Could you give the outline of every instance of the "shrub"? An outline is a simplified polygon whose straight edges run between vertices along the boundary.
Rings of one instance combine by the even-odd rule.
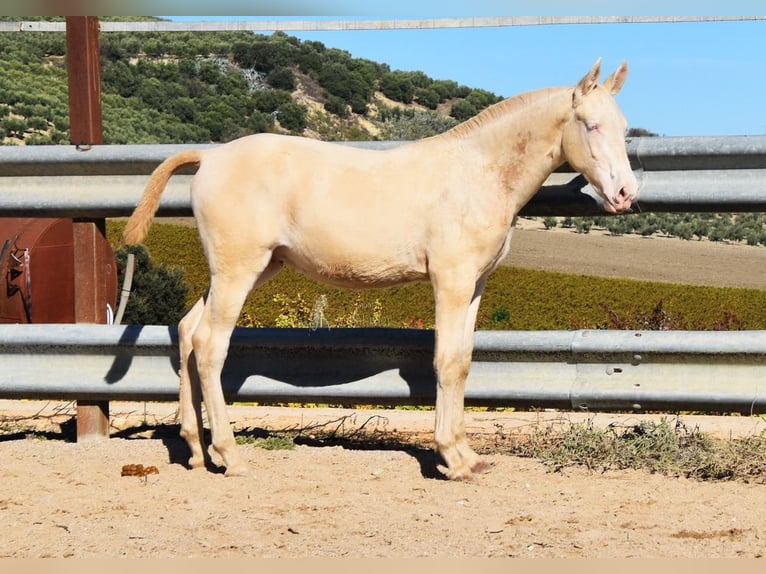
[[[175,325],[183,316],[186,305],[185,301],[189,288],[183,278],[183,273],[180,268],[161,264],[157,266],[153,263],[146,248],[141,245],[123,247],[114,252],[118,270],[118,285],[122,286],[128,254],[132,253],[135,257],[135,264],[132,287],[122,322],[126,324],[157,325]]]
[[[296,86],[296,80],[292,71],[286,67],[280,67],[273,70],[267,74],[265,80],[274,89],[290,91],[294,90]]]
[[[450,116],[461,122],[473,117],[479,110],[472,104],[466,100],[461,100],[452,105],[450,113]]]
[[[0,127],[4,132],[6,136],[11,137],[23,138],[24,134],[28,127],[26,120],[10,117],[6,117],[0,123]]]
[[[552,216],[547,216],[543,218],[543,224],[546,230],[547,229],[551,229],[556,227],[558,223],[558,221],[556,217]]]
[[[290,101],[280,106],[278,113],[278,119],[281,126],[293,132],[302,132],[306,126],[307,112],[307,108],[292,101]]]

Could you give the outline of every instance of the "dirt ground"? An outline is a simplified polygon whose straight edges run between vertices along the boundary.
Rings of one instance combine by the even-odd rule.
[[[0,542],[0,557],[360,557],[616,557],[762,557],[764,553],[766,486],[736,482],[708,483],[635,471],[592,472],[581,468],[555,472],[538,461],[501,454],[497,437],[527,436],[536,425],[565,425],[583,420],[578,415],[555,413],[468,413],[468,430],[472,443],[495,464],[492,471],[464,484],[442,480],[435,470],[437,459],[428,446],[433,412],[249,407],[230,407],[231,416],[240,436],[301,429],[305,441],[291,450],[267,450],[251,444],[239,445],[253,469],[252,478],[227,478],[215,470],[186,470],[187,449],[178,436],[174,403],[112,403],[112,437],[107,441],[71,442],[72,404],[0,401],[5,435],[0,436],[0,521],[4,527]],[[684,423],[724,437],[762,433],[766,420],[759,417],[685,417]],[[377,440],[330,447],[315,437],[319,429],[332,429],[339,436],[352,437],[363,429],[374,434]],[[633,425],[639,420],[634,415],[590,415],[595,424]],[[157,470],[144,476],[121,476],[127,464]],[[402,444],[402,435],[423,437],[421,442]]]
[[[546,230],[539,219],[519,219],[511,240],[511,250],[504,263],[520,267],[582,274],[712,286],[766,289],[766,248],[734,243],[676,239],[657,235],[644,237],[638,235],[610,236],[603,232],[581,234],[565,229]]]
[[[467,427],[472,443],[494,462],[493,471],[464,484],[442,480],[435,470],[437,459],[430,447],[433,412],[231,407],[230,413],[241,436],[301,428],[305,440],[293,450],[266,450],[249,443],[240,447],[254,469],[251,479],[227,478],[215,471],[185,469],[187,449],[178,436],[174,403],[111,403],[112,438],[105,441],[72,442],[73,404],[31,401],[0,401],[0,557],[530,557],[701,557],[763,557],[766,535],[766,486],[736,482],[702,482],[635,471],[592,472],[582,468],[555,472],[538,461],[501,454],[497,437],[527,436],[536,425],[569,424],[582,419],[567,413],[468,413]],[[766,249],[637,238],[603,238],[528,230],[514,235],[512,264],[596,273],[704,283],[766,287]],[[757,434],[766,429],[764,417],[685,417],[684,424],[724,437]],[[332,447],[312,437],[319,426],[351,437],[362,427],[380,440]],[[594,424],[633,425],[637,416],[591,415]],[[122,476],[125,465],[138,465],[158,471],[141,476]],[[421,438],[416,447],[400,440],[403,435]],[[691,250],[706,246],[696,257]]]

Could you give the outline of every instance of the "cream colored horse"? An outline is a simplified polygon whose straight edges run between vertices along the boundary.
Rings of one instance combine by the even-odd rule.
[[[228,418],[220,378],[232,332],[248,292],[271,278],[286,263],[317,280],[344,287],[376,287],[417,280],[431,280],[436,304],[436,343],[434,364],[437,377],[435,444],[447,467],[441,469],[451,479],[466,479],[491,467],[468,445],[464,425],[464,385],[471,363],[476,315],[487,278],[507,253],[515,217],[555,168],[566,162],[585,176],[602,198],[606,212],[627,211],[638,190],[626,153],[624,137],[627,124],[613,97],[622,87],[627,71],[625,62],[600,85],[600,59],[574,88],[551,88],[522,94],[496,104],[444,134],[384,151],[373,151],[296,137],[266,134],[248,136],[211,149],[185,151],[168,158],[153,172],[142,198],[123,233],[126,244],[138,243],[146,236],[168,178],[183,164],[200,164],[191,187],[191,202],[211,274],[208,294],[197,302],[179,324],[181,433],[191,448],[190,467],[204,466],[209,456],[202,438],[200,387],[208,415],[213,447],[221,456],[229,475],[249,475],[249,468],[238,452]]]

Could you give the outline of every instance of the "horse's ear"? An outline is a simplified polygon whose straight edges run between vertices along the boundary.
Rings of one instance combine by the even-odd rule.
[[[580,99],[585,96],[597,86],[600,75],[601,67],[601,58],[599,58],[588,73],[581,79],[575,88],[573,97],[575,107],[578,104]]]
[[[626,79],[628,70],[627,64],[624,60],[616,71],[612,74],[604,81],[603,86],[613,95],[617,94],[622,87]]]

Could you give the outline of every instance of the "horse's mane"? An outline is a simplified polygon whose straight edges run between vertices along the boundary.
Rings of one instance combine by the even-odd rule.
[[[546,88],[527,92],[509,98],[496,103],[486,108],[478,114],[443,133],[441,136],[458,138],[464,136],[486,124],[494,121],[502,116],[514,115],[520,112],[528,111],[529,105],[543,99],[549,98],[567,88]]]

